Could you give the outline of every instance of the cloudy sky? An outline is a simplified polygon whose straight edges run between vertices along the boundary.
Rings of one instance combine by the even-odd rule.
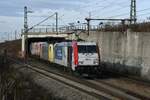
[[[29,14],[29,27],[37,23],[41,20],[51,15],[55,12],[58,12],[59,16],[59,24],[62,25],[66,25],[69,23],[76,22],[79,20],[80,22],[84,22],[84,18],[89,16],[89,12],[91,12],[91,16],[94,18],[129,18],[130,0],[1,0],[0,5],[0,41],[9,38],[7,37],[12,35],[13,38],[13,34],[15,30],[20,31],[23,27],[23,16],[24,6],[27,6],[30,11],[31,9],[34,13]],[[145,19],[150,16],[150,9],[149,4],[150,6],[150,0],[137,0],[137,16],[139,20],[141,20]],[[54,22],[54,18],[50,18],[46,23],[43,23],[47,25],[47,24],[52,25]]]

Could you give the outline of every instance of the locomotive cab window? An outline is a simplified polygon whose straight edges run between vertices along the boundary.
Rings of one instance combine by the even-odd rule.
[[[82,45],[79,45],[78,48],[78,52],[81,53],[86,53],[86,46]]]
[[[97,49],[95,45],[78,45],[78,52],[81,53],[97,53]]]

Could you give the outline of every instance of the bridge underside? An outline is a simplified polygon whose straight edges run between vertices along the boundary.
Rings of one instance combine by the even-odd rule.
[[[28,38],[28,43],[30,44],[32,42],[47,42],[51,43],[64,41],[66,39],[64,38],[58,38],[54,37],[56,38],[52,37],[46,37],[42,38]]]
[[[26,38],[26,35],[22,35],[22,52],[24,56],[25,56],[28,51],[29,51],[30,45],[32,42],[44,42],[53,43],[58,42],[65,41],[68,35],[66,34],[57,35],[55,34],[49,34],[51,35],[47,34],[49,35],[45,34],[39,35],[35,34],[33,35],[28,35]]]
[[[24,47],[28,49],[28,52],[30,48],[30,44],[34,42],[44,42],[53,43],[58,42],[65,41],[65,38],[58,38],[54,37],[56,38],[52,37],[47,37],[43,38],[29,38],[25,41],[28,41],[27,43],[29,44],[25,46],[29,46],[28,47]]]

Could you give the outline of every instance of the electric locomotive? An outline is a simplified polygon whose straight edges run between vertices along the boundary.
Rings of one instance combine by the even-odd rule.
[[[30,48],[31,50],[31,54],[35,51],[37,50],[38,52],[40,49],[40,58],[51,62],[54,63],[58,64],[69,69],[74,72],[76,72],[80,74],[87,74],[94,73],[96,74],[100,72],[100,59],[99,50],[97,44],[95,42],[77,41],[72,41],[70,42],[61,42],[53,44],[45,43],[34,43],[34,45],[32,44]],[[38,44],[40,44],[36,49],[35,46],[33,46]],[[37,54],[34,53],[36,56],[38,53]]]

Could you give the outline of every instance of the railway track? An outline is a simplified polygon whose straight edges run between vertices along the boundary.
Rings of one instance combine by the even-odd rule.
[[[125,92],[123,93],[126,93],[130,95],[134,96],[141,99],[142,100],[150,100],[150,97],[148,92],[146,95],[142,93],[139,92],[141,91],[137,91],[133,90],[135,89],[131,90],[132,88],[130,85],[131,89],[129,89],[126,87],[122,86],[122,87],[115,85],[111,82],[106,82],[103,80],[90,80],[88,81],[94,84],[100,85],[104,85],[102,86],[107,88],[108,87],[112,87],[118,90],[123,91]],[[143,92],[142,90],[141,92]],[[148,90],[148,89],[147,88],[147,90]]]
[[[93,82],[91,82],[91,83],[99,85],[103,83],[102,87],[104,85],[108,85],[105,87],[109,87],[109,86],[117,89],[123,91],[128,94],[131,95],[135,96],[141,99],[148,100],[150,99],[149,92],[150,94],[150,87],[149,87],[150,85],[146,82],[144,82],[140,81],[125,77],[121,77],[120,79],[118,78],[114,78],[111,80],[115,81],[116,79],[118,83],[114,85],[112,81],[108,81],[106,82],[107,79],[102,80],[104,79],[88,80]],[[121,83],[122,85],[121,80],[125,80],[122,82],[128,86],[122,86],[124,85],[120,86],[117,85]],[[136,87],[138,89],[133,89]],[[86,79],[85,81],[87,81]],[[98,85],[97,87],[99,87]],[[147,92],[149,93],[146,93]]]
[[[113,77],[117,76],[121,76],[121,78],[123,78],[125,80],[129,81],[143,85],[145,85],[150,86],[150,82],[135,76],[128,75],[115,72],[109,71],[106,73],[111,73],[111,75],[115,76]]]
[[[110,100],[114,99],[115,100],[119,100],[119,98],[114,96],[112,96],[108,94],[102,92],[87,86],[73,80],[71,80],[68,78],[64,77],[64,75],[63,75],[49,71],[46,70],[42,68],[40,68],[37,66],[29,64],[24,65],[26,66],[26,68],[33,70],[38,73],[48,78],[51,78],[62,83],[74,88],[84,92],[85,93],[86,93],[97,98],[101,98],[103,100]],[[12,61],[18,64],[22,65],[23,63],[19,61],[13,59],[9,59]]]
[[[137,93],[137,92],[122,88],[114,85],[110,83],[106,82],[105,81],[100,79],[93,80],[89,80],[85,79],[83,84],[86,84],[88,87],[89,85],[95,88],[99,88],[104,91],[108,93],[113,95],[117,94],[121,96],[123,96],[122,93],[123,92],[119,92],[122,91],[127,94],[130,95],[137,97],[143,100],[144,99],[145,100],[149,100],[150,99],[148,94],[148,96],[147,96]],[[67,74],[67,76],[64,76],[70,79],[74,78],[69,76],[71,75],[68,76],[68,73],[63,73],[63,75]],[[41,66],[47,67],[45,65],[41,64]],[[77,81],[79,80],[75,79],[73,79]],[[144,84],[145,85],[143,82],[142,85]],[[106,91],[107,88],[108,91]],[[137,80],[136,82],[138,83]],[[40,65],[39,63],[38,65]],[[114,78],[113,80],[115,80]],[[140,81],[139,83],[141,83]],[[117,90],[121,90],[119,91]],[[115,91],[117,92],[114,92]]]
[[[28,68],[33,70],[45,76],[46,77],[50,77],[56,80],[65,84],[74,88],[79,89],[79,90],[96,97],[99,98],[108,99],[113,100],[111,99],[117,100],[115,99],[123,100],[121,99],[128,100],[126,99],[131,100],[149,100],[149,98],[145,96],[138,94],[132,91],[126,90],[128,89],[123,89],[113,85],[107,83],[103,81],[97,80],[91,80],[79,79],[75,77],[72,77],[72,76],[65,73],[61,73],[57,71],[51,70],[53,71],[48,70],[48,67],[47,69],[45,64],[44,64],[32,62],[28,62],[30,63],[25,66],[28,66]],[[22,64],[22,62],[18,61],[16,62],[18,62]],[[39,66],[43,66],[44,67],[39,67]]]

